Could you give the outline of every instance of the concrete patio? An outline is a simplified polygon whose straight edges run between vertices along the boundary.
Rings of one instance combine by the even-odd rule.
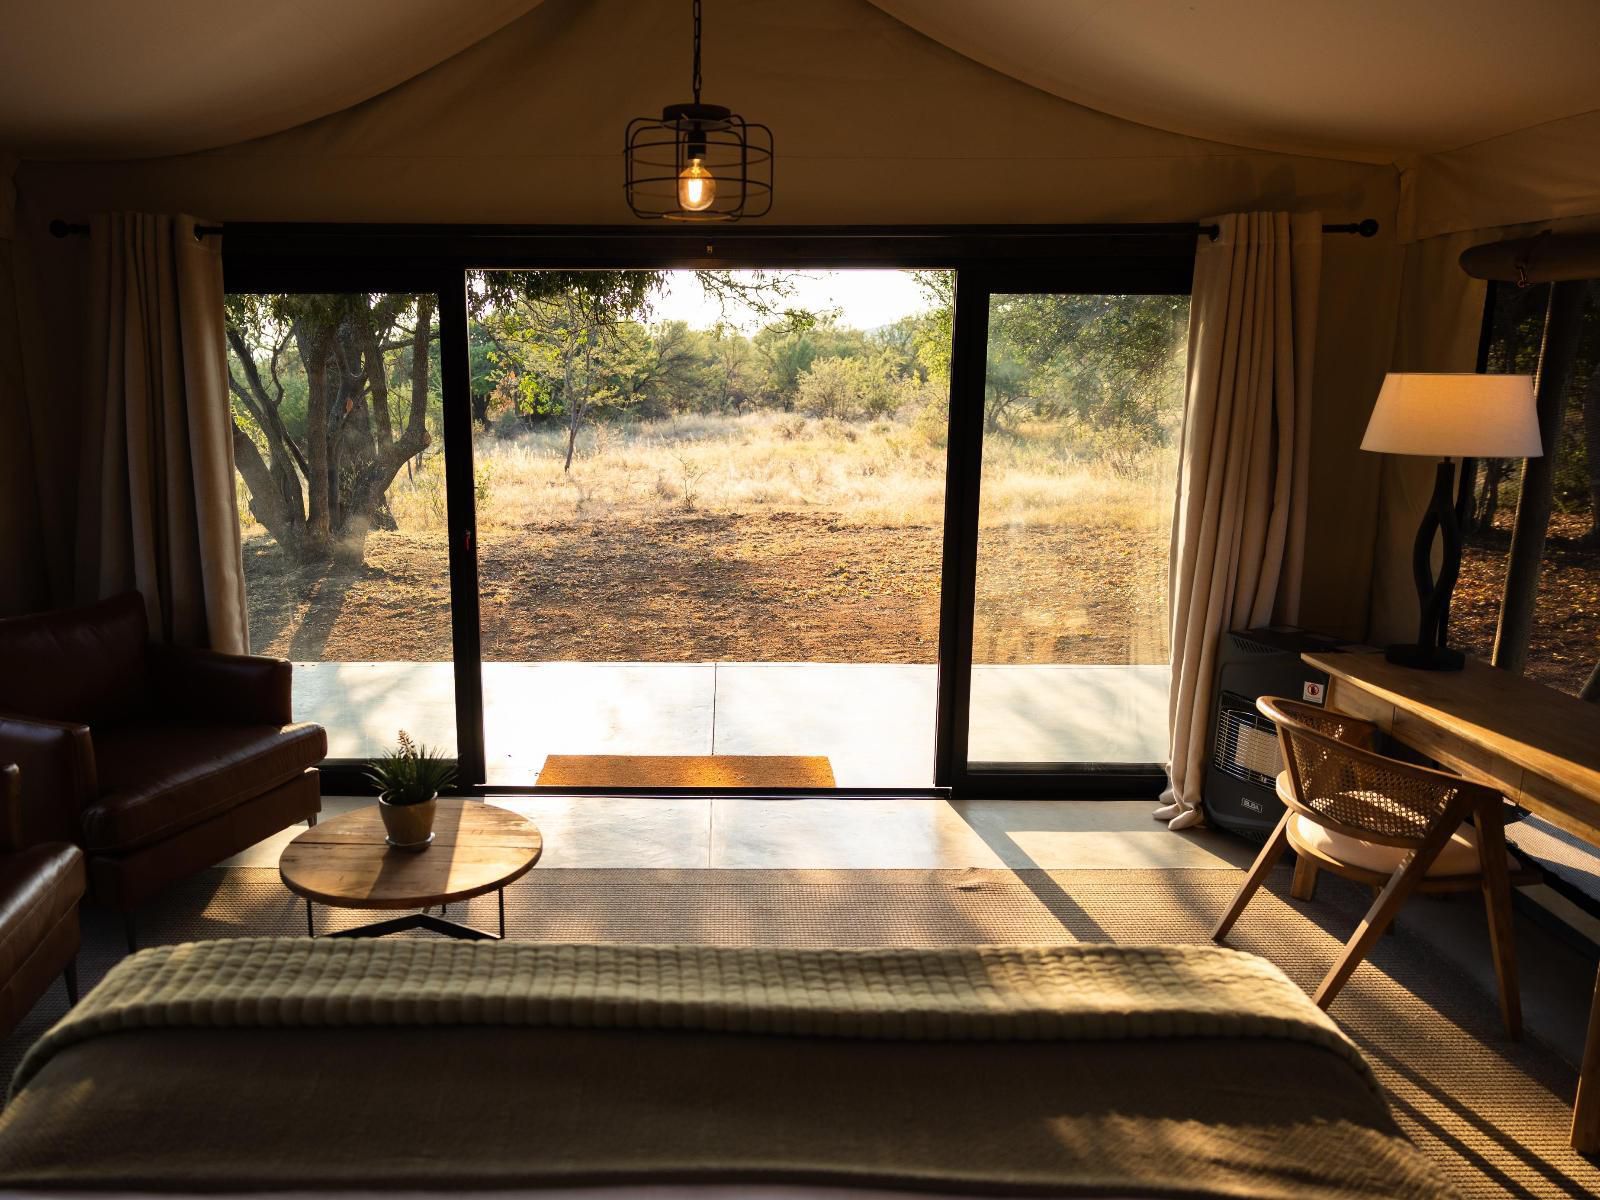
[[[488,783],[526,786],[533,782],[547,754],[762,754],[827,755],[841,787],[914,787],[932,784],[936,670],[932,665],[776,663],[556,663],[484,663],[485,732]],[[976,666],[973,675],[970,758],[985,762],[1164,762],[1167,753],[1166,708],[1170,671],[1166,666]],[[366,759],[390,745],[402,727],[418,740],[453,753],[455,746],[453,671],[450,663],[296,662],[294,680],[295,717],[325,725],[333,759]]]

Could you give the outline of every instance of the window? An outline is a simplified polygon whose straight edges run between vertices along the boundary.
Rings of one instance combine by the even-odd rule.
[[[400,728],[433,748],[456,754],[450,583],[438,355],[437,298],[433,295],[351,292],[334,294],[238,294],[227,297],[229,371],[251,649],[294,661],[294,714],[328,729],[331,760],[363,760],[392,745]]]
[[[1560,437],[1552,452],[1556,460],[1554,508],[1548,529],[1526,670],[1530,677],[1576,695],[1600,658],[1600,437],[1600,283],[1590,283],[1585,299],[1578,340],[1564,395]],[[1461,577],[1451,607],[1452,642],[1468,652],[1486,659],[1492,657],[1502,602],[1511,533],[1520,496],[1524,464],[1520,461],[1488,460],[1477,463],[1464,491],[1464,552]],[[1521,288],[1498,284],[1491,286],[1486,317],[1486,370],[1533,374],[1541,368],[1550,285]]]
[[[1167,704],[1170,675],[1168,567],[1187,346],[1189,296],[994,292],[989,298],[968,756],[975,768],[1043,764],[1159,764],[1168,756]]]

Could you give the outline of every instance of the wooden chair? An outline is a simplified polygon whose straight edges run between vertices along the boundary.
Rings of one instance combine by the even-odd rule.
[[[1262,697],[1256,707],[1276,725],[1285,768],[1277,777],[1277,793],[1286,811],[1211,937],[1221,943],[1287,846],[1299,856],[1290,892],[1297,899],[1311,899],[1318,873],[1324,870],[1371,886],[1377,897],[1314,995],[1315,1004],[1326,1009],[1412,892],[1479,890],[1484,894],[1503,1022],[1512,1039],[1520,1036],[1521,1012],[1514,951],[1510,887],[1538,881],[1535,873],[1522,870],[1507,853],[1503,829],[1505,805],[1499,792],[1452,774],[1399,761],[1373,751],[1377,728],[1357,717],[1279,698]]]

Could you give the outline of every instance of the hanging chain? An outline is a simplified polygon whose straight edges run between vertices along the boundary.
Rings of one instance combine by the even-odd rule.
[[[692,0],[693,28],[693,75],[692,82],[694,102],[700,104],[702,83],[701,74],[701,0]]]

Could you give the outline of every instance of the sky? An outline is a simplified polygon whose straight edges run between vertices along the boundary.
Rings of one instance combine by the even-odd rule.
[[[820,313],[837,308],[839,325],[872,330],[929,307],[911,273],[891,270],[794,271],[795,294],[785,305]],[[759,328],[760,320],[743,306],[724,314],[718,301],[707,296],[693,271],[672,271],[665,289],[653,302],[651,320],[685,320],[693,328],[708,328],[725,319],[749,334]]]

